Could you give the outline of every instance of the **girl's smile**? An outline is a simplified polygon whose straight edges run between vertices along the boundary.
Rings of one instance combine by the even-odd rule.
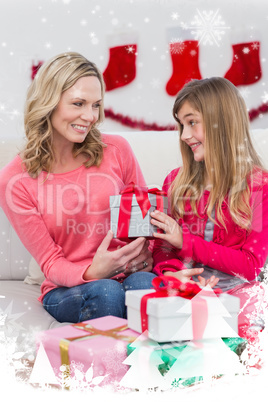
[[[199,162],[204,160],[205,149],[204,145],[205,141],[205,136],[202,117],[200,113],[194,109],[188,101],[186,101],[178,112],[177,115],[181,125],[182,125],[181,140],[185,142],[191,149],[194,155],[194,159]]]

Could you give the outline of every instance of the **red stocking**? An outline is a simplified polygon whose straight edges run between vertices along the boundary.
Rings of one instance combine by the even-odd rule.
[[[33,62],[32,64],[32,68],[31,79],[33,80],[39,69],[42,66],[43,62],[44,61],[38,61],[37,64]]]
[[[258,40],[253,42],[249,42],[239,43],[232,45],[233,51],[233,57],[232,64],[230,68],[225,75],[225,78],[232,82],[235,86],[252,84],[261,79],[262,75],[259,53],[260,43]]]
[[[186,33],[179,28],[172,28],[168,30],[169,48],[170,53],[172,61],[173,68],[173,72],[171,77],[166,85],[166,92],[171,96],[176,95],[181,88],[188,82],[192,79],[202,79],[201,74],[199,68],[199,52],[198,41],[182,38]]]
[[[109,50],[109,61],[107,66],[103,74],[104,79],[106,86],[106,91],[110,91],[115,89],[129,84],[135,79],[136,75],[136,61],[137,49],[136,38],[130,37],[131,35],[128,34],[124,35],[116,35],[110,39],[114,42],[122,42],[124,40],[125,45],[120,44],[116,46],[111,46]]]

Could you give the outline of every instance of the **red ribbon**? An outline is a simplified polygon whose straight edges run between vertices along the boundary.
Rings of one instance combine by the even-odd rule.
[[[157,195],[156,196],[157,210],[162,211],[163,213],[164,205],[164,196],[167,196],[167,193],[163,191],[158,189],[159,188],[153,188],[148,190],[148,193],[153,194]]]
[[[162,275],[153,279],[152,284],[156,291],[152,293],[147,294],[142,297],[140,310],[141,312],[141,324],[142,332],[149,329],[148,328],[147,301],[151,298],[157,298],[179,296],[188,299],[192,299],[202,290],[202,295],[208,296],[212,296],[211,291],[208,292],[203,290],[195,283],[188,282],[184,283],[172,276],[166,276]],[[206,300],[199,298],[194,303],[192,301],[192,317],[193,335],[193,339],[201,339],[206,326],[207,320],[203,318],[207,316],[208,313]],[[215,289],[214,292],[217,296],[222,293],[222,289]],[[201,308],[204,314],[200,314]]]
[[[142,213],[143,220],[151,207],[151,203],[148,196],[149,193],[156,195],[157,209],[163,212],[163,200],[162,196],[167,194],[166,193],[156,188],[154,188],[149,190],[145,187],[136,186],[132,181],[120,191],[121,197],[119,213],[117,233],[117,238],[124,239],[128,238],[129,227],[131,215],[131,210],[133,194],[135,194],[137,201]]]

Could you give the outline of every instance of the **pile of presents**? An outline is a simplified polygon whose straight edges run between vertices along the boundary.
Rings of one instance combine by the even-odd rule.
[[[80,372],[80,382],[87,382],[88,386],[96,385],[106,387],[111,385],[117,389],[152,389],[167,390],[173,387],[190,386],[210,377],[243,373],[244,368],[239,357],[246,345],[246,340],[238,337],[238,315],[240,308],[240,300],[236,297],[213,290],[208,286],[202,289],[197,285],[191,283],[183,284],[174,278],[164,276],[154,278],[154,289],[140,290],[130,290],[126,292],[127,320],[112,316],[107,316],[75,324],[60,327],[39,333],[37,343],[40,350],[44,350],[55,375],[61,385],[69,390]],[[157,208],[166,211],[167,199],[160,192],[152,191],[142,205],[140,193],[135,194],[135,186],[129,186],[122,196],[111,197],[111,227],[117,237],[126,238],[141,236],[151,237],[155,228],[151,228],[149,216],[150,210]],[[124,211],[130,210],[130,214],[121,214],[120,209]],[[137,233],[135,227],[139,227],[142,232]],[[125,203],[122,208],[122,198],[126,198]],[[139,213],[145,208],[147,213]]]
[[[128,320],[112,316],[107,316],[75,324],[63,326],[38,333],[38,346],[44,349],[59,383],[65,388],[72,388],[80,368],[80,377],[83,372],[85,382],[90,371],[90,380],[103,387],[110,385],[117,389],[154,389],[167,390],[173,387],[190,386],[205,379],[230,374],[241,374],[245,368],[238,358],[246,345],[246,340],[237,336],[237,317],[239,310],[239,298],[225,294],[216,295],[210,287],[203,289],[191,298],[176,296],[163,296],[164,289],[160,290],[160,297],[156,296],[159,290],[131,290],[126,292]]]

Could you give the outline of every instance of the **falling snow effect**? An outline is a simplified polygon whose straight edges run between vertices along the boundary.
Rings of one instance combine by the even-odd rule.
[[[24,342],[21,342],[15,334],[21,333],[23,330],[20,323],[20,316],[25,313],[18,314],[12,313],[12,303],[6,309],[0,312],[0,354],[1,358],[0,377],[2,385],[7,382],[10,388],[17,383],[22,383],[27,384],[33,368],[31,361],[24,359],[28,342],[32,342],[33,334],[29,333],[24,338]],[[198,41],[204,45],[214,45],[218,46],[227,29],[218,12],[197,10],[197,14],[192,21],[190,28]],[[260,335],[254,341],[250,342],[241,357],[242,360],[247,369],[248,375],[254,375],[257,380],[256,393],[258,388],[267,380],[267,364],[265,367],[265,357],[267,357],[268,334],[266,329],[258,334]],[[99,377],[94,377],[94,365],[86,373],[81,365],[72,362],[72,369],[74,377],[71,383],[72,390],[84,391],[90,389],[98,388],[101,382]],[[20,119],[22,114],[12,108],[12,105],[6,104],[0,105],[0,123],[5,125],[8,120]],[[233,391],[232,383],[233,379],[230,383],[224,379],[215,379],[215,381],[208,383],[211,398],[218,384],[218,390],[226,391],[226,385]],[[242,386],[246,389],[249,382],[248,377],[236,378],[236,387],[241,390]],[[99,41],[96,34],[92,33],[87,35],[91,43],[97,45]],[[72,0],[51,0],[52,3],[56,2],[69,5]],[[106,359],[112,366],[113,362],[113,353],[108,353]],[[178,381],[173,383],[174,388],[186,388],[181,382]],[[159,78],[152,81],[152,87],[158,87],[160,82]],[[263,102],[268,103],[268,93],[265,91],[262,97]],[[168,4],[168,0],[156,0],[155,3],[164,4]],[[42,46],[48,49],[54,46],[49,42],[47,42]],[[87,20],[81,20],[80,25],[86,27],[87,25]],[[252,49],[258,49],[258,42],[251,44]],[[177,21],[179,14],[173,13],[172,19]],[[246,98],[250,92],[246,88],[244,94]],[[232,400],[239,400],[233,393]],[[178,48],[177,53],[182,52],[183,48]],[[251,51],[251,48],[245,48],[245,52]],[[250,298],[255,296],[253,291],[249,296]],[[49,388],[40,384],[40,388]],[[202,391],[202,384],[200,384],[199,391]],[[61,373],[66,372],[63,366]],[[220,392],[217,391],[216,399]],[[5,43],[1,46],[5,47]]]

